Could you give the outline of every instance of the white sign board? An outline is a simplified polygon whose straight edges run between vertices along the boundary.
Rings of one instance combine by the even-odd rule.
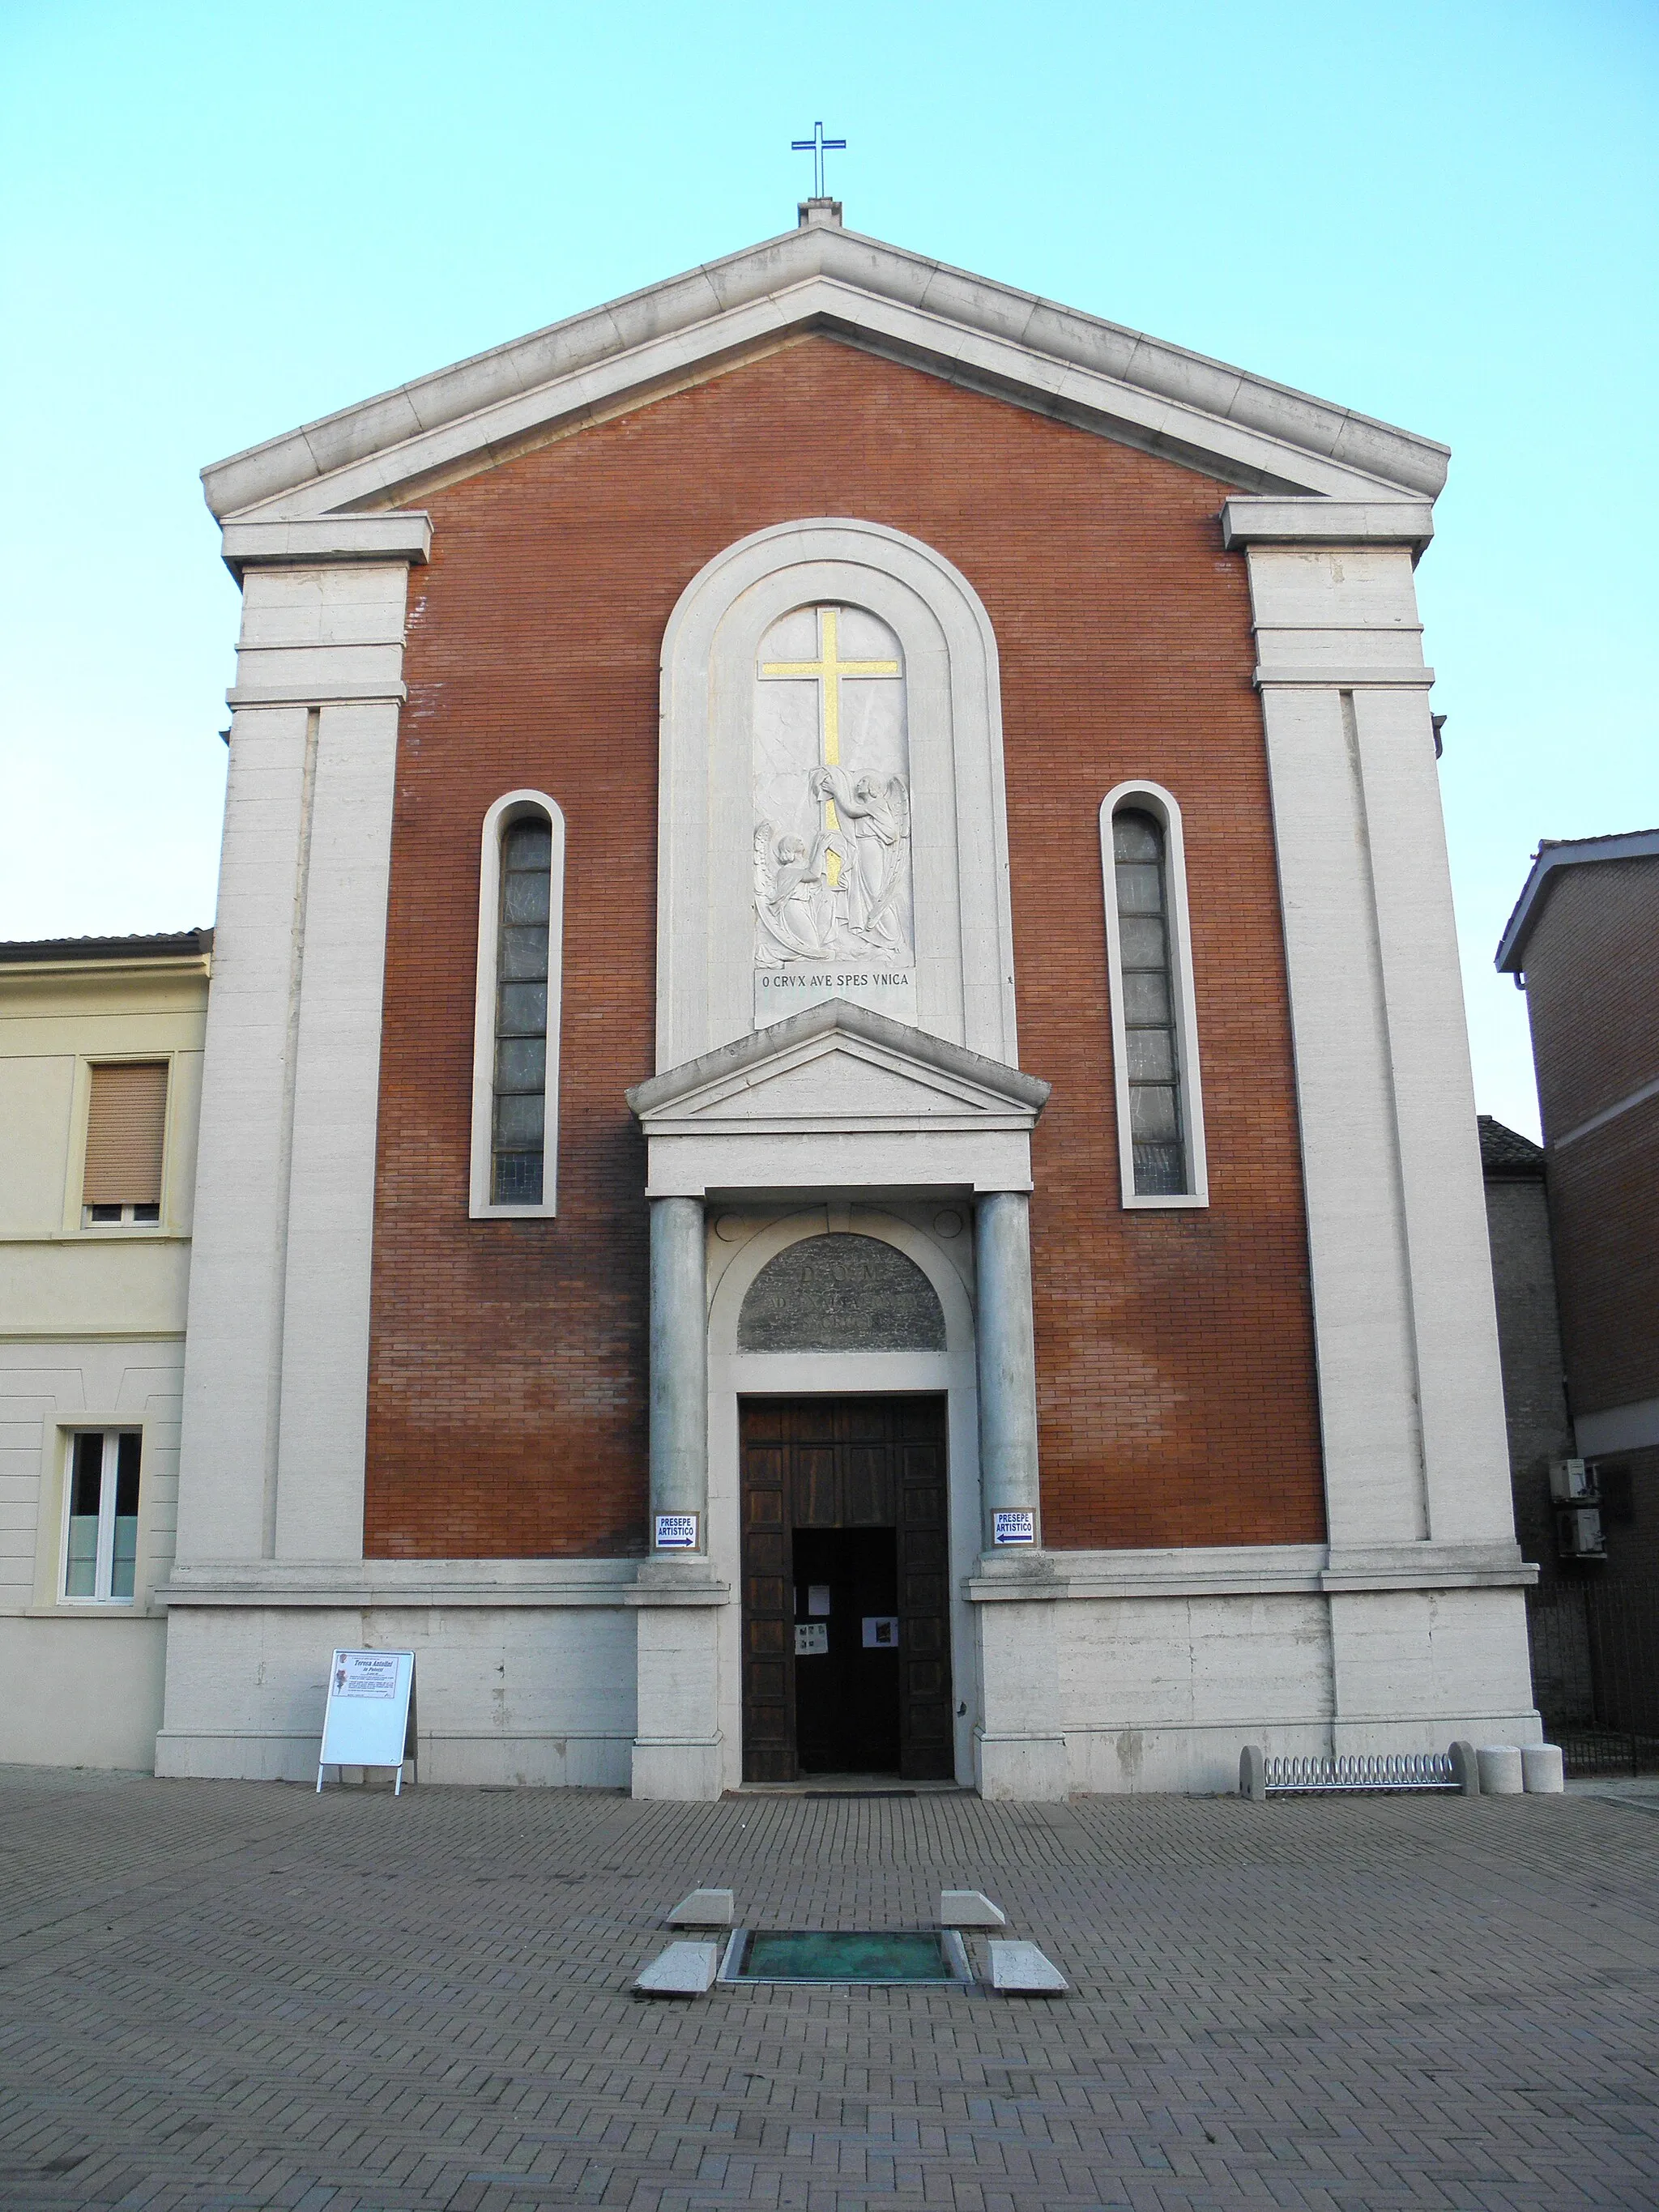
[[[1035,1543],[1035,1513],[1028,1510],[998,1510],[994,1514],[994,1540],[996,1545]]]
[[[398,1770],[394,1794],[400,1794],[403,1763],[416,1757],[416,1723],[414,1688],[415,1654],[406,1651],[370,1651],[335,1649],[331,1658],[317,1785],[320,1792],[325,1765],[387,1766]]]
[[[698,1516],[695,1514],[664,1514],[655,1516],[654,1545],[658,1550],[696,1549],[698,1539]]]

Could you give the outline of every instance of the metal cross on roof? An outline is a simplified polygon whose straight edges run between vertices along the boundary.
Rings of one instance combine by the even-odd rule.
[[[824,156],[828,150],[846,150],[848,142],[839,138],[826,139],[823,135],[823,123],[819,120],[815,122],[813,138],[792,142],[792,150],[812,152],[815,159],[815,198],[826,198]]]

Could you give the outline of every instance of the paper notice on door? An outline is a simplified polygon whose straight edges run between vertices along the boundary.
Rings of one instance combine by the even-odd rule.
[[[807,1610],[809,1616],[814,1618],[827,1618],[831,1613],[831,1586],[824,1584],[809,1584]]]
[[[798,1657],[810,1656],[828,1656],[828,1623],[810,1622],[795,1624],[795,1654]]]
[[[866,1617],[862,1619],[862,1645],[867,1649],[896,1649],[899,1642],[899,1622],[897,1617],[887,1616]]]

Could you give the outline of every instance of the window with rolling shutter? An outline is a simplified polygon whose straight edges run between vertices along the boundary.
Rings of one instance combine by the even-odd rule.
[[[158,1220],[160,1215],[168,1076],[167,1061],[95,1065],[92,1069],[82,1188],[83,1217],[94,1223]]]

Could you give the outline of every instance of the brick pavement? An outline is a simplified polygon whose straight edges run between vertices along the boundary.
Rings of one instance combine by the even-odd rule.
[[[605,1794],[429,1789],[385,1793],[99,1777],[0,1768],[0,2203],[10,2212],[61,2208],[504,2212],[572,2205],[695,2212],[738,2206],[1026,2212],[1026,2208],[1388,2208],[1652,2207],[1659,2202],[1657,1802],[1371,1800],[1270,1805],[1152,1798],[1018,1808],[947,1795],[883,1801],[748,1797],[708,1807],[642,1806]],[[662,1942],[659,1914],[697,1882],[731,1882],[751,1924],[914,1924],[928,1920],[940,1885],[985,1887],[1072,1977],[1075,1995],[1057,2003],[1000,2000],[981,1990],[731,1990],[684,2007],[632,2001],[630,1978]]]

